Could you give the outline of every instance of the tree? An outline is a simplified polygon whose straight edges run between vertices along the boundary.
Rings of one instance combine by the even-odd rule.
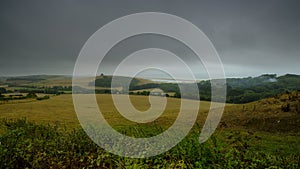
[[[36,98],[38,96],[33,92],[29,92],[26,96],[26,98]]]
[[[0,94],[6,93],[7,92],[5,88],[1,87],[0,88]]]
[[[281,108],[283,112],[289,112],[291,110],[290,105],[289,103],[282,105]]]
[[[181,96],[180,92],[175,92],[174,97],[177,98],[181,98]]]

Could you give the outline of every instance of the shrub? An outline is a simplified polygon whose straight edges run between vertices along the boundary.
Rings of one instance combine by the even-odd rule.
[[[282,104],[281,108],[283,112],[288,112],[292,109],[290,109],[290,104],[288,103],[283,105]]]
[[[45,100],[50,98],[50,96],[46,95],[42,97],[38,97],[35,99],[40,100]]]
[[[38,96],[33,92],[29,92],[26,96],[26,98],[36,98]]]
[[[283,156],[270,154],[258,151],[251,151],[248,144],[249,140],[248,136],[241,135],[241,133],[233,133],[235,140],[230,146],[226,146],[221,140],[216,137],[211,137],[208,141],[203,144],[199,144],[198,139],[198,132],[193,131],[183,140],[176,146],[167,152],[157,156],[141,159],[136,159],[120,157],[107,152],[91,141],[82,129],[67,131],[56,125],[39,125],[29,122],[25,119],[9,121],[5,120],[0,123],[6,128],[4,134],[0,135],[0,160],[1,168],[267,168],[271,166],[279,168],[297,168],[299,164],[299,155]],[[135,132],[140,136],[146,137],[144,129],[138,129],[130,127],[122,128],[125,133]]]

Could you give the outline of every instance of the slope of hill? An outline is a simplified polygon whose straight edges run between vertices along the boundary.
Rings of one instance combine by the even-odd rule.
[[[278,94],[282,94],[287,91],[289,91],[300,90],[300,76],[298,75],[287,74],[283,76],[276,77],[276,75],[271,74],[273,75],[264,75],[257,77],[253,78],[231,79],[227,79],[228,88],[227,97],[227,101],[231,103],[245,103],[262,99],[274,96]]]
[[[226,127],[233,128],[240,128],[252,130],[256,131],[277,132],[300,133],[300,91],[296,91],[292,92],[288,92],[285,94],[279,95],[269,98],[246,104],[237,105],[231,106],[226,107],[222,122],[223,121],[222,125]]]
[[[203,101],[199,102],[200,106],[199,115],[195,127],[186,138],[168,152],[154,157],[143,159],[132,159],[115,156],[96,146],[81,128],[74,109],[71,95],[52,96],[48,100],[25,102],[5,102],[0,105],[0,160],[3,167],[10,168],[28,167],[45,168],[49,167],[58,168],[82,168],[88,166],[92,168],[102,167],[107,168],[120,168],[136,166],[140,168],[145,168],[149,165],[159,168],[201,168],[205,167],[220,168],[299,168],[300,114],[300,91],[292,91],[266,99],[244,104],[227,104],[219,127],[211,138],[205,144],[199,144],[199,130],[202,125],[209,110],[210,103]],[[181,99],[169,98],[164,113],[155,121],[145,124],[137,124],[125,119],[114,106],[111,95],[98,94],[97,99],[99,107],[106,120],[119,132],[132,137],[149,137],[160,133],[173,124],[177,117]],[[149,109],[149,98],[144,96],[130,96],[132,104],[141,111]],[[293,87],[298,84],[296,76],[286,76],[282,80],[287,80],[290,84],[290,78],[296,78],[295,83],[288,87]],[[29,122],[22,120],[11,121],[10,119],[17,119],[26,117]],[[115,95],[119,97],[128,97],[125,95]],[[46,81],[36,78],[39,82]],[[38,125],[30,122],[35,121]]]
[[[58,75],[30,75],[28,76],[4,77],[0,77],[0,83],[5,84],[11,86],[64,86],[71,86],[72,84],[72,76]],[[132,78],[132,83],[136,85],[141,85],[150,83],[154,83],[150,80],[149,80],[141,78],[134,78],[118,76],[114,76],[117,83],[118,87],[122,86],[125,82],[130,81]],[[97,76],[96,79],[95,83],[97,87],[111,87],[110,84],[111,84],[112,76]],[[86,81],[88,81],[92,84],[95,78],[91,77],[83,77],[82,79]]]
[[[300,133],[300,91],[295,91],[295,92],[278,95],[274,97],[245,104],[227,104],[221,122],[220,127],[251,130],[256,131],[277,132]],[[69,95],[63,95],[61,96],[52,96],[49,100],[24,103],[15,103],[5,102],[0,107],[1,118],[7,118],[26,117],[30,120],[39,121],[41,117],[44,120],[65,122],[70,121],[77,122],[77,121],[72,103],[72,97]],[[111,99],[110,95],[97,95],[98,100],[102,100],[101,104],[99,105],[106,114],[110,114],[109,118],[113,118],[116,124],[122,123],[121,115],[116,118],[118,114],[114,107],[113,101]],[[168,98],[166,114],[158,122],[164,125],[175,120],[180,106],[180,99]],[[129,96],[133,99],[134,105],[141,106],[143,110],[147,110],[149,107],[148,97],[142,96]],[[201,109],[199,117],[199,123],[202,125],[208,112],[210,104],[209,102],[201,101]],[[57,119],[57,116],[66,117],[66,118]],[[56,114],[54,117],[53,113],[54,111]],[[126,95],[118,95],[121,97]],[[70,120],[63,121],[68,118]]]
[[[300,90],[300,75],[287,74],[283,76],[278,77],[274,74],[266,74],[258,77],[238,78],[227,78],[227,103],[247,103],[270,97],[290,91]],[[18,87],[16,88],[12,88],[17,90],[21,87],[35,87],[44,86],[48,87],[59,86],[72,86],[72,76],[50,75],[35,75],[33,76],[24,76],[1,78],[0,81],[0,85],[3,86],[8,85],[8,87]],[[160,83],[145,79],[116,76],[115,79],[114,90],[121,91],[129,87],[125,85],[130,82],[129,89],[130,91],[137,90],[147,90],[155,88],[159,88],[166,93],[170,92],[174,93],[174,97],[182,97],[177,83]],[[105,93],[110,93],[111,87],[112,76],[99,76],[95,78],[91,77],[85,79],[85,81],[91,85],[95,84],[97,90],[102,90],[98,93],[104,93],[101,91],[105,89]],[[209,80],[201,81],[197,83],[201,100],[209,101],[211,97],[211,85]],[[195,98],[193,95],[194,91],[191,91],[189,95],[185,97],[191,99]],[[180,84],[184,86],[188,89],[190,84],[187,83]],[[84,90],[92,89],[88,87]]]
[[[28,76],[21,76],[11,77],[7,77],[3,83],[7,84],[9,86],[19,87],[34,86],[71,86],[72,82],[72,78],[71,76],[57,75],[32,75]]]

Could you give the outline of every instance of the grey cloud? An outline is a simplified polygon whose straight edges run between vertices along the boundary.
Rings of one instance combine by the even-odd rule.
[[[72,74],[74,64],[81,48],[85,42],[94,32],[107,23],[122,16],[133,13],[150,11],[163,12],[177,15],[190,21],[200,28],[211,40],[215,46],[225,66],[226,74],[230,76],[241,76],[256,75],[267,72],[280,74],[289,73],[300,73],[298,66],[300,59],[300,53],[299,49],[300,43],[300,9],[300,2],[296,0],[288,0],[284,1],[274,0],[258,1],[260,0],[248,1],[233,0],[223,1],[162,1],[158,0],[152,1],[141,0],[127,1],[68,1],[48,1],[38,0],[18,1],[8,0],[0,2],[0,76],[7,75],[34,74]],[[197,73],[203,75],[203,69],[198,67],[198,62],[194,66],[195,58],[191,52],[185,49],[183,45],[175,42],[169,43],[168,39],[148,37],[136,38],[137,42],[128,42],[116,48],[104,62],[107,72],[126,54],[141,47],[155,46],[169,49],[185,58]]]

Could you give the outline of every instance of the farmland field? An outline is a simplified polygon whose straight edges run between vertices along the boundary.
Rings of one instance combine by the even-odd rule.
[[[20,101],[12,101],[5,103],[3,101],[0,107],[1,118],[27,118],[27,120],[32,121],[39,123],[61,123],[65,125],[69,128],[76,128],[80,127],[74,108],[72,99],[72,95],[62,95],[50,97],[52,99],[40,101],[32,100]],[[128,126],[128,121],[122,118],[122,117],[118,112],[115,107],[112,100],[111,95],[99,94],[98,93],[97,98],[99,107],[101,111],[109,122],[113,125],[119,125],[123,123]],[[162,116],[159,120],[161,122],[160,125],[165,125],[167,120],[168,122],[176,119],[180,106],[180,99],[168,98],[168,101],[166,109]],[[133,105],[139,110],[144,111],[148,109],[150,105],[148,97],[142,96],[130,96]],[[203,101],[199,103],[200,105],[199,115],[203,114],[209,110],[210,102]],[[125,95],[119,95],[119,97],[125,97]],[[164,119],[165,121],[161,121]]]
[[[281,112],[280,107],[272,106],[275,99],[268,99],[247,104],[227,104],[220,124],[213,136],[205,144],[199,144],[198,139],[200,131],[210,106],[210,102],[199,101],[200,109],[196,123],[188,136],[180,143],[169,151],[158,156],[144,159],[133,159],[116,156],[106,152],[92,142],[82,130],[73,107],[72,95],[65,95],[53,96],[49,99],[40,101],[32,100],[25,102],[17,102],[9,101],[0,105],[1,123],[1,145],[0,150],[2,154],[0,160],[4,166],[19,167],[42,168],[46,166],[51,166],[55,168],[79,168],[89,166],[93,168],[125,168],[130,167],[137,168],[227,168],[252,166],[263,168],[273,166],[296,168],[299,164],[300,153],[299,119],[299,115],[292,112]],[[161,133],[175,121],[180,105],[180,99],[168,98],[165,111],[160,117],[152,122],[144,124],[137,124],[126,119],[119,114],[112,101],[111,95],[99,94],[97,98],[99,108],[108,122],[118,131],[134,137],[147,137]],[[132,96],[130,98],[133,105],[139,110],[144,111],[148,109],[150,104],[146,96]],[[127,95],[117,95],[122,98]]]

